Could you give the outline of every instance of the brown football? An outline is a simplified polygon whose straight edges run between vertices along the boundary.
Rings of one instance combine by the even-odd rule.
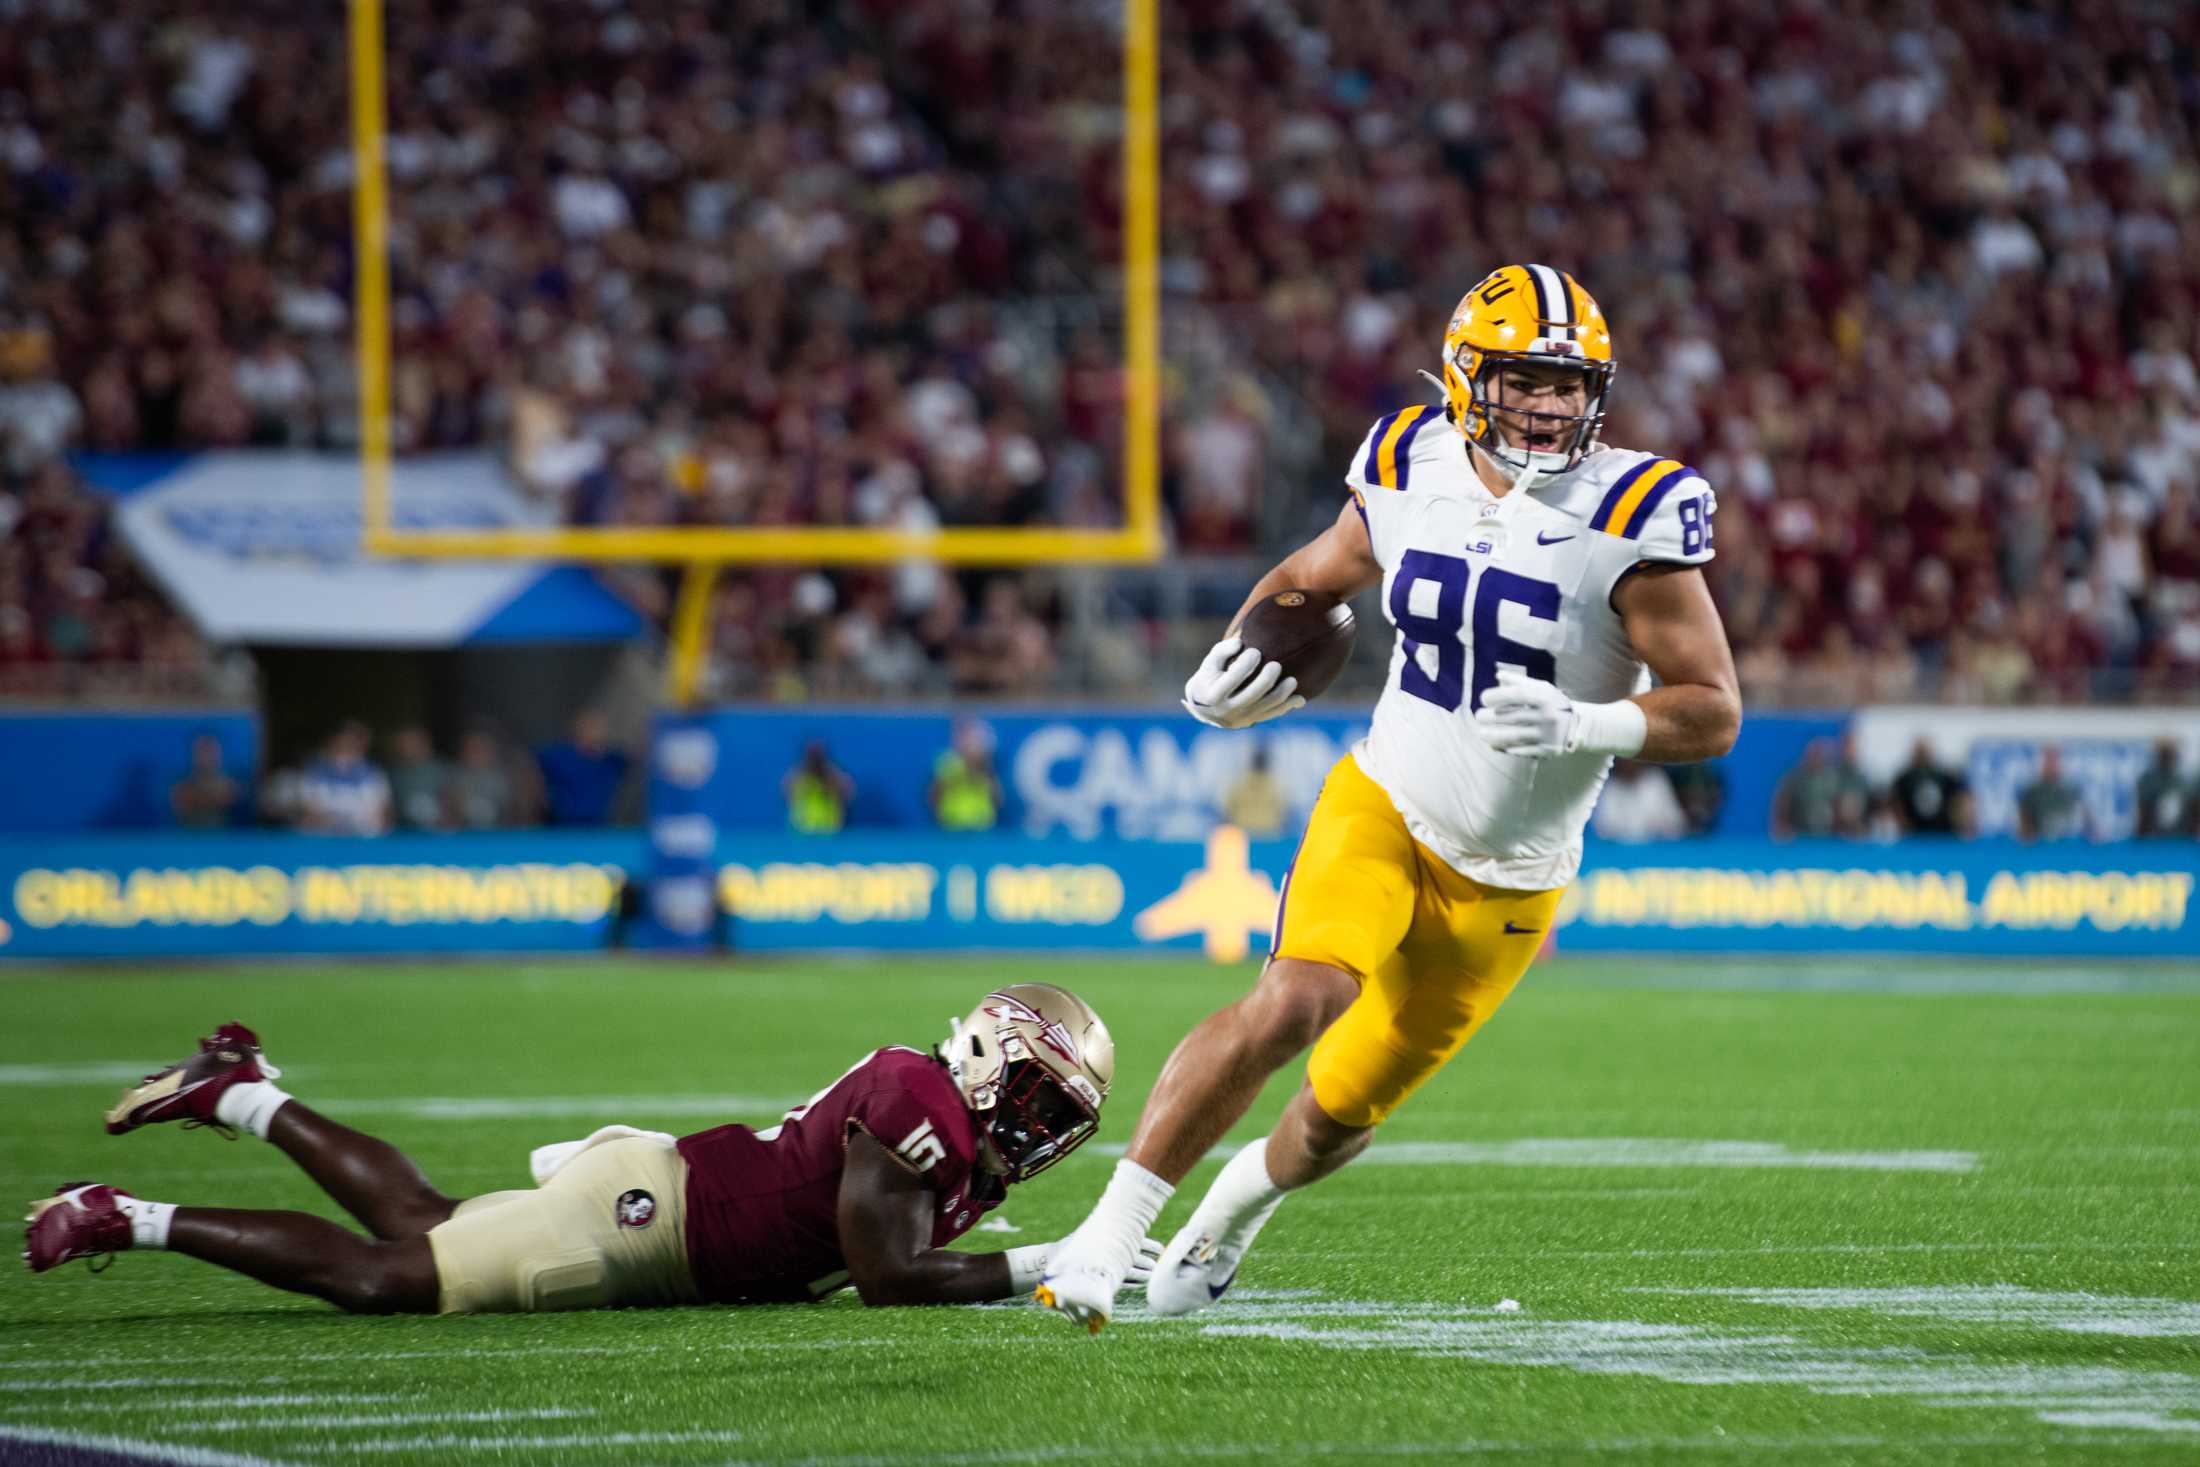
[[[1264,598],[1246,613],[1236,633],[1247,646],[1259,648],[1265,659],[1282,663],[1284,676],[1297,678],[1297,692],[1311,701],[1328,689],[1348,661],[1356,632],[1356,619],[1348,604],[1325,592],[1287,589]]]

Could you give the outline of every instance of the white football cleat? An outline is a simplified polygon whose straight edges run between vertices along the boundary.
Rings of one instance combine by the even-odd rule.
[[[1162,1253],[1147,1286],[1148,1310],[1151,1314],[1168,1317],[1187,1315],[1218,1301],[1232,1284],[1252,1235],[1228,1242],[1201,1226],[1196,1220],[1179,1230]]]
[[[1053,1257],[1034,1295],[1038,1303],[1096,1334],[1111,1320],[1114,1301],[1137,1260],[1135,1252],[1128,1258],[1119,1257],[1121,1250],[1085,1240],[1073,1234]]]

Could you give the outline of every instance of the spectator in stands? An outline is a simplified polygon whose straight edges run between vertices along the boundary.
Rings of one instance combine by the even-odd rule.
[[[2139,779],[2136,792],[2138,837],[2182,837],[2200,834],[2200,779],[2186,777],[2181,767],[2182,751],[2177,739],[2165,737],[2157,742],[2154,761]]]
[[[1599,798],[1592,820],[1593,831],[1599,838],[1628,843],[1678,839],[1690,834],[1690,820],[1664,767],[1628,758],[1615,762],[1611,776]]]
[[[391,818],[391,785],[385,773],[367,758],[372,738],[367,726],[357,721],[346,721],[331,734],[320,755],[305,767],[297,788],[299,830],[314,833],[365,836],[383,835],[389,830]]]
[[[1918,737],[1909,760],[1891,784],[1892,808],[1902,833],[1942,836],[1973,834],[1970,817],[1971,801],[1967,784],[1961,776],[1939,764],[1930,738]]]
[[[1500,259],[1564,263],[1613,310],[1626,374],[1605,439],[1701,464],[1722,498],[1713,578],[1750,701],[1920,696],[2014,702],[2200,691],[2200,374],[2195,362],[2199,6],[2108,0],[2097,6],[1816,7],[1574,7],[1369,0],[1365,4],[1164,6],[1164,283],[1170,294],[1172,546],[1238,552],[1261,518],[1252,485],[1336,470],[1375,416],[1400,406],[1460,290]],[[451,0],[409,33],[389,112],[399,448],[477,445],[502,431],[532,491],[569,519],[606,523],[1117,524],[1126,382],[1093,298],[1121,262],[1117,70],[1085,63],[1121,45],[1110,7],[880,0],[700,9],[645,0],[569,24],[496,0]],[[342,92],[325,84],[342,46],[342,7],[186,7],[186,20],[150,26],[93,4],[12,4],[0,60],[0,684],[31,686],[176,646],[131,595],[97,506],[55,514],[35,484],[65,450],[355,442]],[[935,682],[1027,691],[1052,673],[1047,617],[1007,615],[1026,664],[1004,683],[931,595],[897,596],[897,629],[850,595],[795,601],[796,577],[761,581],[753,657],[733,650],[726,687],[797,697],[834,656],[857,690],[899,693],[915,640]],[[1427,83],[1503,56],[1501,96]]]
[[[222,744],[216,734],[201,732],[192,738],[189,770],[170,787],[170,806],[177,824],[190,829],[218,829],[230,826],[243,799],[243,787],[224,769]]]
[[[1785,777],[1775,791],[1771,819],[1773,839],[1841,837],[1860,838],[1866,834],[1870,805],[1870,787],[1854,761],[1852,743],[1845,737],[1837,743],[1828,737],[1811,740],[1800,764]]]
[[[993,765],[994,738],[990,728],[978,720],[965,718],[956,720],[951,745],[936,762],[927,798],[938,827],[947,831],[981,831],[995,828],[1003,796]]]
[[[444,794],[445,817],[451,826],[465,830],[505,829],[518,823],[519,802],[517,789],[502,745],[493,730],[477,725],[463,733],[458,758],[451,771]]]
[[[2064,776],[2060,750],[2052,746],[2043,748],[2038,776],[2020,790],[2018,797],[2018,837],[2027,842],[2051,842],[2081,837],[2086,834],[2086,814],[2081,791]]]
[[[1030,693],[1044,690],[1053,664],[1046,626],[1027,606],[1023,589],[1016,579],[1003,574],[986,583],[980,619],[964,633],[959,647],[952,656],[955,686],[965,691]]]
[[[844,827],[847,811],[856,790],[852,779],[832,762],[823,741],[808,741],[796,766],[787,772],[781,784],[788,811],[790,829],[805,834],[834,834]]]
[[[1263,746],[1255,749],[1246,768],[1231,784],[1222,797],[1221,809],[1224,820],[1254,839],[1270,839],[1282,834],[1289,810],[1284,790],[1272,772],[1269,751]]]
[[[1699,763],[1661,766],[1686,814],[1691,835],[1709,834],[1717,825],[1727,798],[1726,779],[1719,761],[1705,761]]]
[[[389,779],[396,823],[402,829],[428,831],[446,828],[445,790],[451,774],[447,765],[436,756],[427,729],[414,725],[400,730],[393,738]]]
[[[632,763],[627,753],[611,745],[608,722],[601,711],[588,708],[575,718],[569,739],[542,746],[535,754],[542,782],[547,823],[556,826],[599,826],[609,823]]]

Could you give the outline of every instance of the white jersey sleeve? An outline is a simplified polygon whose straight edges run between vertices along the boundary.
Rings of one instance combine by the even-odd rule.
[[[1386,543],[1394,535],[1390,499],[1411,489],[1414,468],[1440,440],[1421,441],[1424,429],[1443,422],[1442,411],[1427,404],[1415,404],[1378,419],[1353,454],[1344,477],[1347,488],[1366,525],[1377,560],[1388,566],[1396,557],[1386,553]]]
[[[1605,492],[1590,518],[1590,528],[1629,543],[1632,554],[1609,561],[1610,575],[1604,590],[1606,597],[1626,575],[1646,564],[1704,565],[1714,558],[1715,493],[1696,470],[1671,459],[1648,457],[1618,477]]]

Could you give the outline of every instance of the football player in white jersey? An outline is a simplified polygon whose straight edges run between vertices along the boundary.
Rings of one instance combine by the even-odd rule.
[[[1164,1253],[1147,1288],[1151,1311],[1184,1314],[1222,1296],[1255,1235],[1287,1193],[1329,1174],[1363,1150],[1380,1122],[1457,1051],[1512,990],[1538,950],[1581,859],[1583,830],[1615,756],[1688,763],[1729,750],[1742,717],[1731,651],[1700,569],[1713,555],[1714,494],[1697,472],[1673,460],[1599,444],[1615,367],[1608,323],[1588,293],[1564,272],[1533,263],[1497,269],[1460,300],[1444,339],[1442,405],[1415,404],[1376,422],[1346,471],[1348,498],[1333,526],[1258,581],[1245,606],[1288,587],[1353,595],[1379,582],[1397,642],[1369,736],[1331,770],[1284,883],[1270,958],[1252,992],[1206,1019],[1175,1049],[1147,1101],[1129,1149],[1095,1210],[1052,1257],[1039,1302],[1098,1331],[1149,1227],[1189,1168],[1245,1113],[1270,1074],[1312,1044],[1307,1079],[1269,1136],[1238,1151]],[[1185,707],[1205,723],[1238,729],[1301,706],[1292,679],[1232,635],[1214,647],[1187,684]]]

